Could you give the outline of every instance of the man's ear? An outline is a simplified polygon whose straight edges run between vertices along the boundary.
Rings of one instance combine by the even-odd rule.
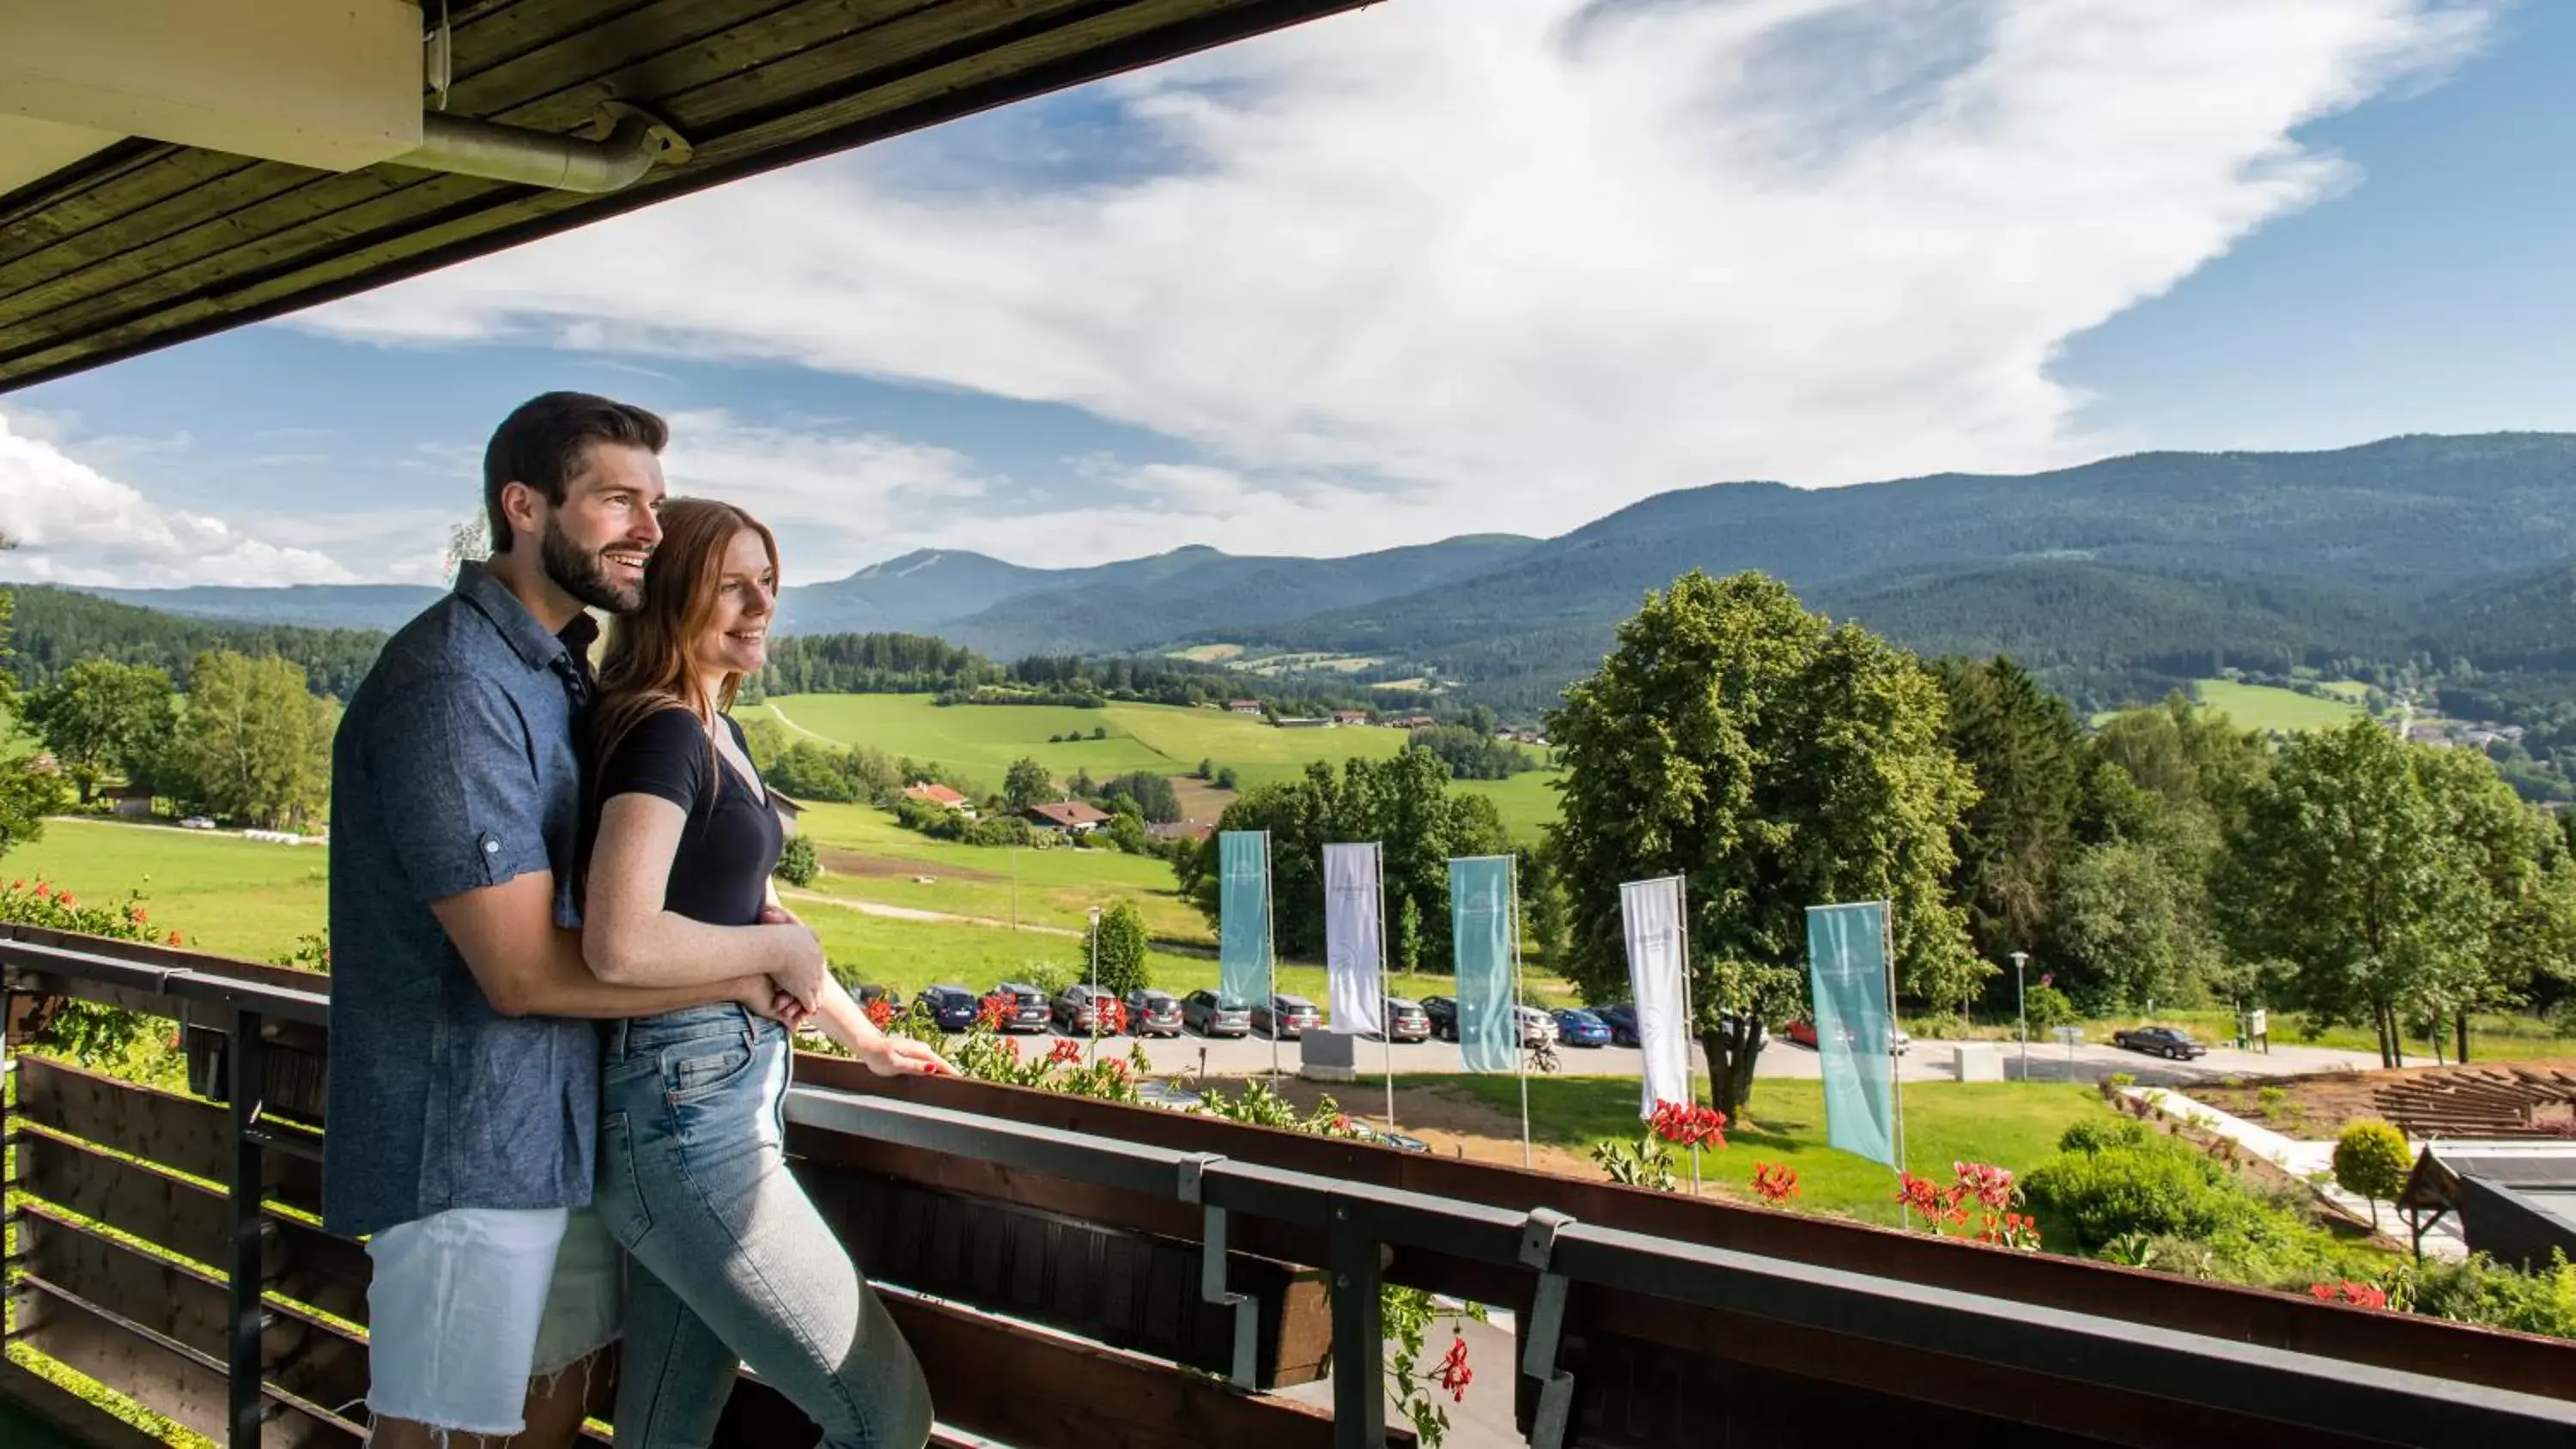
[[[504,484],[500,497],[503,514],[509,520],[514,534],[522,533],[534,536],[542,533],[544,500],[541,493],[530,485],[515,480]]]

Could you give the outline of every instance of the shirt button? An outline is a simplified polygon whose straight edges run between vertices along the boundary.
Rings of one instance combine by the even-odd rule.
[[[496,841],[487,839],[482,846],[487,854],[497,853],[499,846]]]

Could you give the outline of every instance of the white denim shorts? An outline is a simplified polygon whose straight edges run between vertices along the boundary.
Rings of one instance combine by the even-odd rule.
[[[411,1421],[454,1432],[504,1436],[524,1429],[524,1405],[533,1383],[577,1364],[619,1337],[625,1267],[623,1255],[592,1209],[453,1209],[389,1229],[371,1238],[369,1411],[376,1417]]]

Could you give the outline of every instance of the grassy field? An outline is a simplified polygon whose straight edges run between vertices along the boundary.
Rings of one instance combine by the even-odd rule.
[[[2214,712],[2223,713],[2240,728],[2286,733],[2339,728],[2364,713],[2357,703],[2339,703],[2284,689],[2211,679],[2194,684],[2202,705]]]
[[[1562,780],[1562,772],[1551,770],[1528,771],[1499,781],[1458,781],[1451,788],[1493,798],[1514,843],[1537,844],[1544,827],[1557,818],[1559,797],[1555,782]]]
[[[2095,1092],[2066,1085],[1931,1082],[1906,1085],[1903,1100],[1907,1163],[1918,1174],[1947,1184],[1955,1161],[1984,1162],[2021,1174],[2051,1155],[2068,1124],[2108,1112]],[[1784,1163],[1799,1172],[1801,1191],[1794,1206],[1891,1226],[1899,1220],[1889,1168],[1827,1147],[1821,1082],[1764,1078],[1755,1089],[1744,1123],[1729,1124],[1726,1148],[1702,1153],[1703,1180],[1737,1196],[1747,1196],[1756,1162]],[[1633,1079],[1549,1077],[1528,1081],[1532,1137],[1581,1149],[1608,1138],[1636,1139],[1638,1088]],[[1485,1075],[1399,1076],[1398,1085],[1439,1086],[1517,1117],[1520,1085],[1513,1077]]]
[[[1179,897],[1171,866],[1159,859],[1104,850],[1013,850],[934,841],[898,826],[890,815],[867,805],[809,805],[799,826],[815,843],[826,871],[808,888],[825,895],[991,919],[1081,929],[1091,907],[1122,899],[1134,903],[1157,938],[1213,942],[1205,917]]]
[[[869,745],[895,755],[946,764],[996,786],[1012,761],[1028,755],[1062,779],[1085,769],[1097,780],[1133,770],[1184,776],[1205,760],[1234,771],[1243,788],[1294,778],[1311,762],[1390,757],[1404,745],[1404,732],[1379,728],[1279,729],[1252,718],[1204,709],[1122,703],[1098,710],[1033,706],[936,706],[926,695],[797,695],[739,711],[748,718],[768,714],[811,734],[845,744]],[[1556,814],[1551,772],[1538,771],[1499,781],[1461,781],[1459,787],[1494,797],[1515,839],[1534,840],[1540,827]],[[1107,739],[1048,744],[1048,736],[1088,732],[1105,727]]]
[[[191,948],[244,959],[266,960],[289,951],[300,935],[325,929],[328,849],[250,842],[237,836],[80,819],[48,819],[42,840],[12,848],[0,867],[10,879],[46,879],[83,897],[112,902],[139,891],[155,924],[182,932]]]
[[[1391,757],[1404,744],[1404,732],[1377,728],[1279,729],[1254,718],[1208,709],[1121,703],[1097,710],[1040,706],[936,706],[929,695],[797,695],[776,697],[762,710],[811,734],[846,744],[871,746],[894,755],[948,764],[998,786],[1006,767],[1022,756],[1033,757],[1062,779],[1082,769],[1101,779],[1131,770],[1186,775],[1204,759],[1233,770],[1245,788],[1297,776],[1309,761]],[[1088,734],[1105,727],[1108,738],[1049,744],[1048,735]]]

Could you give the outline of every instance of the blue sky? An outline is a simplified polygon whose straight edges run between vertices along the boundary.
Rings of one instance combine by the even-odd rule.
[[[1026,563],[1084,563],[1201,542],[1244,552],[1346,553],[1472,531],[1557,532],[1656,491],[1743,476],[1822,486],[1947,469],[2024,470],[2141,448],[2328,447],[2400,432],[2569,427],[2576,200],[2551,183],[2576,126],[2557,97],[2576,55],[2576,6],[2408,0],[2107,0],[2037,7],[1986,0],[1409,0],[667,206],[289,320],[212,339],[0,399],[0,528],[27,540],[0,576],[146,584],[434,579],[448,524],[474,512],[480,442],[510,404],[550,386],[606,391],[672,414],[674,484],[743,500],[787,527],[791,574],[828,577],[917,546],[975,547]]]

